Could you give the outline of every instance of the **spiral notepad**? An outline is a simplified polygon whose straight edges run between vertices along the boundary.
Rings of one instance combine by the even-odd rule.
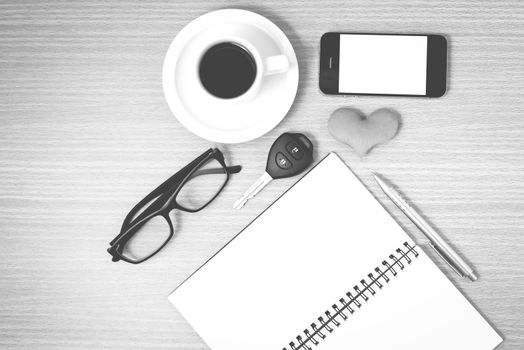
[[[411,238],[404,231],[335,154],[330,154],[169,295],[169,299],[213,350],[273,349],[277,350],[400,349],[493,349],[502,339]]]

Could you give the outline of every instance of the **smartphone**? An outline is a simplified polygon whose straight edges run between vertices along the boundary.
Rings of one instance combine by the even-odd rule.
[[[319,86],[321,91],[326,94],[376,95],[397,96],[415,96],[438,97],[444,95],[446,88],[447,62],[447,41],[442,35],[343,33],[329,32],[324,34],[321,39],[320,52],[320,67]]]

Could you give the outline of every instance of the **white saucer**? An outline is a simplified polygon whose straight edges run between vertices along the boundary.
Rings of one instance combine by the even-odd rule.
[[[297,91],[299,76],[297,60],[292,46],[285,34],[273,23],[264,17],[250,11],[235,9],[225,9],[208,13],[192,21],[181,30],[171,44],[166,54],[163,67],[163,88],[165,97],[172,112],[182,125],[197,135],[214,142],[225,143],[237,143],[249,141],[263,135],[275,127],[285,117],[293,102]],[[240,96],[237,101],[217,99],[205,92],[198,78],[197,68],[202,49],[202,42],[209,41],[209,32],[215,38],[222,36],[226,39],[247,35],[256,36],[258,40],[264,40],[264,51],[274,55],[284,54],[289,59],[289,68],[286,72],[265,76],[253,99],[245,100]]]

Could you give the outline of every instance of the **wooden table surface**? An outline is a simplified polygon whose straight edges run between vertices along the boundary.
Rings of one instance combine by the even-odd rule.
[[[204,349],[208,348],[168,301],[166,295],[297,179],[275,181],[241,211],[231,209],[232,202],[261,174],[269,145],[282,131],[303,131],[315,141],[317,159],[331,150],[338,152],[394,216],[419,243],[426,245],[424,237],[383,195],[370,176],[369,168],[382,172],[402,190],[477,269],[481,279],[475,283],[459,278],[427,249],[448,276],[506,339],[499,349],[524,349],[524,93],[524,3],[520,1],[379,2],[335,1],[266,2],[192,1],[81,1],[0,1],[0,349]],[[174,36],[191,20],[209,11],[226,7],[237,7],[255,11],[275,22],[289,37],[297,53],[300,67],[299,93],[290,112],[280,125],[262,138],[240,145],[219,145],[229,162],[244,165],[213,205],[199,214],[179,216],[177,236],[157,257],[139,266],[112,262],[106,250],[128,210],[152,188],[213,144],[186,131],[169,111],[162,92],[161,69],[164,55]],[[325,31],[444,33],[449,39],[449,85],[447,94],[439,99],[379,97],[325,96],[318,89],[319,38]],[[369,112],[381,107],[395,108],[404,116],[400,135],[362,159],[328,135],[326,123],[330,112],[341,106],[353,106]]]

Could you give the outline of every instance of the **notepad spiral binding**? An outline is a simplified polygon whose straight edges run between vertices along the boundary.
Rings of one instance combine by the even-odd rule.
[[[379,275],[375,276],[371,272],[367,276],[369,280],[361,279],[360,285],[355,285],[353,288],[355,295],[350,292],[346,292],[347,300],[343,298],[339,299],[339,304],[333,304],[330,311],[329,309],[324,312],[325,316],[318,317],[319,326],[315,323],[311,323],[310,329],[305,329],[302,334],[296,336],[296,340],[289,343],[290,350],[311,350],[310,343],[316,346],[324,339],[328,333],[332,333],[335,327],[339,327],[342,321],[347,321],[348,315],[352,314],[366,302],[378,291],[372,288],[376,286],[379,290],[393,278],[397,276],[396,266],[402,270],[405,266],[402,260],[409,265],[413,261],[408,254],[412,254],[412,257],[417,258],[420,254],[415,250],[415,246],[411,246],[407,241],[402,244],[407,250],[400,248],[396,249],[396,254],[389,254],[389,263],[386,259],[382,261],[383,271],[377,266],[374,271]],[[282,350],[288,350],[285,346]]]

